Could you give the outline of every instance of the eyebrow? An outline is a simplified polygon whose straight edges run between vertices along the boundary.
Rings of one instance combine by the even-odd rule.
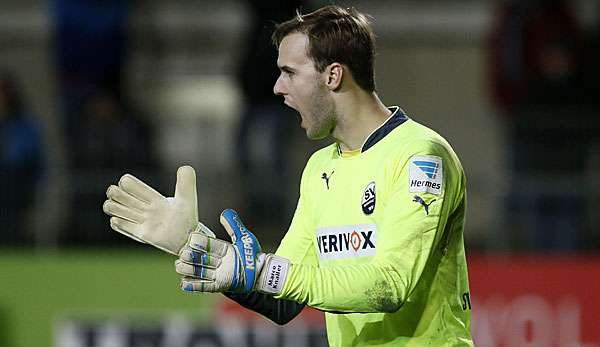
[[[291,67],[287,65],[282,65],[284,66],[279,66],[279,69],[282,71],[288,72],[292,72],[297,71]]]

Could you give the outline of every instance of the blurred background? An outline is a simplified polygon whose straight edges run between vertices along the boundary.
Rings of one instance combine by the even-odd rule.
[[[2,0],[0,12],[0,346],[223,346],[250,340],[249,345],[318,345],[323,343],[322,317],[313,311],[282,329],[237,309],[219,296],[190,296],[178,291],[178,277],[172,270],[172,258],[111,231],[101,208],[107,187],[128,171],[168,196],[173,194],[176,168],[186,163],[197,168],[200,219],[223,237],[217,218],[222,208],[236,208],[267,250],[274,250],[286,230],[295,207],[302,168],[311,153],[329,141],[309,142],[299,124],[299,117],[270,92],[277,75],[276,52],[268,40],[274,24],[291,17],[297,7],[307,12],[331,1],[222,1]],[[473,306],[473,332],[478,346],[600,346],[597,324],[600,301],[589,293],[600,290],[600,215],[600,97],[596,83],[600,75],[600,2],[593,0],[438,0],[404,1],[334,1],[372,14],[377,38],[376,78],[379,95],[387,105],[399,105],[414,119],[442,133],[459,154],[468,178],[469,208],[465,237],[469,260]]]

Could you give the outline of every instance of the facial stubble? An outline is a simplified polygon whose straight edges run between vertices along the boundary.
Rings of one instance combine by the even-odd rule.
[[[311,118],[309,123],[306,128],[307,137],[313,140],[317,140],[325,138],[333,132],[337,122],[337,118],[335,105],[329,93],[329,89],[319,79],[315,79],[315,84],[311,98],[313,100],[311,110],[308,116]]]

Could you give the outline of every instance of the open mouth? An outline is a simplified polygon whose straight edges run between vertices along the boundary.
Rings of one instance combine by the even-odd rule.
[[[296,105],[294,105],[286,99],[284,99],[284,104],[291,108],[295,110],[296,110],[298,109],[294,106]]]

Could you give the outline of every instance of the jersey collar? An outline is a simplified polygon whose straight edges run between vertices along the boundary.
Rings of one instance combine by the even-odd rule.
[[[381,125],[372,132],[367,138],[363,144],[361,148],[361,153],[366,151],[372,147],[386,136],[393,130],[397,127],[405,122],[408,118],[405,112],[398,106],[392,106],[388,108],[392,113],[388,119]],[[337,148],[338,155],[342,156],[341,155],[341,149],[338,143]]]

